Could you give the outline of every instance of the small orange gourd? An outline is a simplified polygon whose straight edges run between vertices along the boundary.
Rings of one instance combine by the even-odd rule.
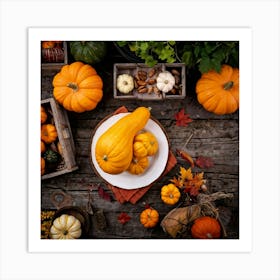
[[[146,157],[148,152],[147,151],[147,150],[142,142],[139,142],[137,141],[133,143],[133,156],[137,158],[144,157]]]
[[[45,171],[45,162],[44,158],[41,157],[41,175],[44,175]]]
[[[95,150],[95,154],[96,160],[100,168],[105,172],[111,174],[118,174],[128,169],[133,157],[133,142],[135,134],[140,130],[144,128],[150,117],[150,110],[145,107],[138,107],[132,112],[124,116],[115,123],[104,132],[99,138],[96,143]]]
[[[229,65],[222,65],[220,73],[213,70],[203,74],[196,84],[196,92],[198,101],[207,111],[212,112],[218,115],[228,114],[233,113],[239,108],[239,69],[230,67]]]
[[[161,188],[161,198],[164,203],[168,205],[172,205],[176,204],[179,200],[181,196],[181,194],[179,190],[174,184],[171,183],[166,185]]]
[[[158,150],[158,143],[157,139],[154,134],[148,131],[143,131],[136,135],[134,140],[135,142],[139,142],[143,144],[147,151],[147,155],[150,156],[152,156],[156,154]]]
[[[149,165],[149,161],[148,157],[144,157],[138,158],[134,157],[131,162],[127,170],[130,173],[136,175],[142,174],[147,168]]]
[[[47,114],[45,109],[42,105],[41,108],[41,124],[45,123],[47,119]]]
[[[57,133],[56,127],[52,124],[43,124],[41,127],[41,140],[42,140],[47,144],[49,144],[53,142],[57,139],[58,134]]]
[[[41,140],[41,153],[44,153],[46,151],[46,147],[45,143]]]
[[[146,228],[152,228],[156,226],[159,220],[159,214],[157,210],[152,208],[148,208],[144,210],[143,210],[140,215],[140,221],[142,225]]]
[[[217,219],[213,218],[209,216],[198,217],[194,222],[194,223],[191,228],[191,233],[193,238],[202,239],[212,239],[219,238],[221,235],[221,227]]]
[[[55,75],[53,79],[53,95],[56,100],[67,110],[76,112],[81,113],[87,111],[93,110],[101,100],[103,96],[103,82],[101,78],[93,67],[87,64],[80,62],[75,62],[71,64],[63,66],[60,72]]]

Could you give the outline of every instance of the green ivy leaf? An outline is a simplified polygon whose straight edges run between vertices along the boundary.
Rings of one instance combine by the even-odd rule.
[[[192,56],[192,52],[190,51],[185,51],[182,56],[182,62],[186,64],[186,65],[190,65],[191,63]]]

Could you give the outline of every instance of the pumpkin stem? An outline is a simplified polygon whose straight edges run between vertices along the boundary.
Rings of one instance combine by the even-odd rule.
[[[103,158],[104,161],[108,161],[108,159],[107,155],[104,155]]]
[[[230,90],[233,86],[234,85],[233,81],[230,81],[226,83],[223,85],[224,90]]]
[[[68,87],[74,90],[74,92],[77,92],[78,90],[79,89],[77,84],[75,83],[68,83],[67,86]]]

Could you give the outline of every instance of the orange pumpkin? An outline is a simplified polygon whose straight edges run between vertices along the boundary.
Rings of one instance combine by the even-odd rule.
[[[196,84],[196,92],[198,101],[207,111],[212,112],[218,115],[228,114],[233,113],[239,108],[239,69],[230,67],[229,65],[222,65],[220,73],[213,70],[203,74]]]
[[[143,144],[144,143],[138,142],[137,141],[133,143],[133,156],[137,158],[144,157],[148,156],[147,155],[147,150]]]
[[[144,210],[143,210],[140,215],[140,221],[142,225],[146,228],[152,228],[156,226],[159,220],[159,215],[158,211],[152,208],[148,208]]]
[[[47,114],[45,109],[42,105],[41,108],[41,124],[46,122],[47,118]]]
[[[220,224],[217,220],[217,219],[207,216],[197,218],[194,222],[194,223],[191,228],[191,234],[193,238],[202,239],[212,239],[219,238],[221,235],[221,228]]]
[[[147,150],[147,154],[148,156],[152,156],[156,154],[158,150],[158,143],[157,139],[154,134],[148,131],[143,131],[141,132],[135,136],[134,141],[135,143],[138,142],[142,143],[146,149]]]
[[[55,126],[51,124],[45,124],[41,126],[41,140],[42,140],[47,144],[49,144],[53,142],[57,139],[58,134]]]
[[[41,175],[44,175],[45,171],[45,162],[44,158],[41,157]]]
[[[56,42],[54,41],[43,41],[42,43],[42,47],[43,49],[50,48],[54,48],[56,44]]]
[[[77,112],[79,113],[87,111],[93,110],[101,100],[103,96],[103,82],[101,78],[93,67],[87,64],[80,62],[75,62],[71,64],[63,66],[60,72],[55,75],[53,81],[53,95],[56,100],[67,110]]]
[[[41,153],[44,153],[46,151],[46,147],[45,143],[41,140]]]
[[[146,169],[149,165],[149,161],[148,157],[146,157],[138,158],[134,157],[127,170],[130,173],[136,175],[142,174]]]
[[[174,184],[170,183],[171,184],[164,185],[161,189],[161,198],[164,203],[168,205],[172,205],[176,204],[179,200],[181,196],[181,194],[179,190]]]

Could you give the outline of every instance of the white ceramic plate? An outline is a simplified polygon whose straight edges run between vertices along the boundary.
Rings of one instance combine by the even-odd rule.
[[[149,165],[145,172],[139,175],[133,175],[126,171],[116,175],[109,174],[103,171],[99,166],[96,160],[95,155],[95,148],[97,141],[102,134],[111,126],[118,120],[129,113],[119,113],[110,117],[100,124],[96,130],[92,138],[91,149],[91,158],[95,171],[107,182],[114,186],[119,187],[125,189],[135,189],[144,187],[149,185],[160,177],[164,170],[166,166],[168,158],[169,150],[169,145],[168,140],[165,133],[161,127],[155,120],[149,119],[145,127],[145,130],[152,132],[156,137],[158,141],[159,147],[157,154],[155,156],[149,157],[150,164]]]

